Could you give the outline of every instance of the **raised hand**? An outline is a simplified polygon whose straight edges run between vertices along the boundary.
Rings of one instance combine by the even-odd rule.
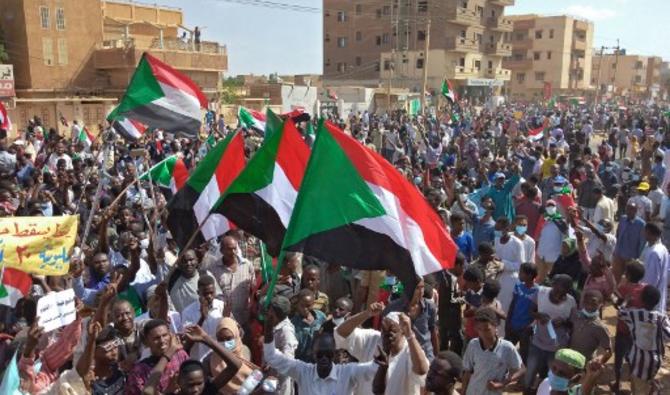
[[[375,302],[371,304],[370,304],[367,309],[368,313],[372,316],[376,316],[380,315],[383,311],[385,307],[384,303],[380,302]]]
[[[187,339],[193,343],[197,342],[201,343],[205,341],[208,335],[201,327],[197,325],[193,325],[186,328],[184,334]]]
[[[90,320],[88,324],[87,330],[87,334],[90,340],[88,341],[91,341],[96,340],[102,329],[101,324],[96,320]]]
[[[404,313],[400,313],[400,326],[404,336],[407,337],[413,336],[412,326],[410,318]]]

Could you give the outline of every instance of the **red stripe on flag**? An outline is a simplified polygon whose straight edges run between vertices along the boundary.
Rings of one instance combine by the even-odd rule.
[[[326,125],[366,182],[377,185],[393,194],[399,202],[402,210],[420,227],[427,246],[431,253],[443,268],[452,268],[457,251],[457,247],[448,233],[441,219],[420,192],[386,160],[380,155],[368,149],[327,121]]]
[[[293,187],[297,191],[301,184],[310,154],[309,148],[300,135],[292,120],[287,120],[284,125],[283,135],[278,150],[276,160],[279,165],[283,170],[286,176]]]
[[[127,119],[134,128],[141,134],[142,134],[146,131],[147,127],[147,126],[140,122],[136,120],[127,118]]]
[[[24,295],[28,294],[32,285],[32,280],[31,276],[27,273],[14,268],[4,267],[4,273],[2,279],[2,283],[5,285],[10,286],[20,291]]]
[[[543,132],[544,128],[543,126],[537,127],[539,128],[529,130],[528,133],[529,136],[534,137]]]
[[[177,190],[181,189],[186,182],[188,178],[189,174],[188,170],[183,160],[180,157],[175,163],[172,176],[174,179]]]
[[[224,193],[225,191],[232,182],[239,174],[245,166],[246,162],[244,151],[244,140],[241,132],[237,132],[226,148],[221,159],[218,164],[214,175],[216,178],[220,193]]]
[[[157,80],[187,93],[192,96],[197,98],[200,104],[201,108],[207,108],[207,99],[198,86],[187,77],[170,66],[147,53],[143,53],[149,63]]]

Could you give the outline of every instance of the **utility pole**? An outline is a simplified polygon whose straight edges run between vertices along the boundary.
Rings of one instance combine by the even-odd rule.
[[[612,77],[612,83],[615,87],[615,91],[616,89],[616,76],[618,64],[618,58],[620,50],[619,39],[617,39],[617,45],[615,49],[615,58],[614,69]]]
[[[426,115],[427,111],[426,106],[426,95],[428,75],[429,46],[430,41],[431,19],[428,17],[426,25],[425,43],[424,52],[423,77],[422,89],[421,96],[421,109],[423,114]]]
[[[594,108],[595,109],[600,100],[601,87],[600,86],[602,70],[602,66],[603,56],[605,48],[604,46],[601,46],[600,55],[598,65],[597,85],[596,88],[596,100]]]
[[[390,115],[391,107],[391,98],[392,80],[394,76],[395,62],[395,49],[392,49],[391,56],[391,58],[389,66],[387,84],[387,111]],[[384,67],[384,65],[381,66]]]

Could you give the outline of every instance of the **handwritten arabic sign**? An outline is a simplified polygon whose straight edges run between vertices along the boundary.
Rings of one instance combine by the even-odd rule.
[[[44,328],[45,333],[69,324],[75,320],[76,316],[75,295],[72,289],[59,292],[53,292],[46,295],[39,299],[37,303],[37,309],[38,325]]]
[[[14,77],[13,70],[13,65],[9,64],[0,64],[0,97],[14,97],[15,95]]]
[[[16,217],[0,218],[0,261],[8,267],[16,268],[29,273],[44,275],[62,275],[67,273],[69,268],[69,251],[74,244],[77,230],[78,216],[61,216],[59,217]]]

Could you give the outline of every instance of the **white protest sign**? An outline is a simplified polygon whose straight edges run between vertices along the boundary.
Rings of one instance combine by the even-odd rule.
[[[49,332],[69,324],[75,320],[76,316],[75,297],[74,290],[69,289],[64,291],[49,293],[38,300],[37,309],[38,325],[44,328],[44,332]]]

